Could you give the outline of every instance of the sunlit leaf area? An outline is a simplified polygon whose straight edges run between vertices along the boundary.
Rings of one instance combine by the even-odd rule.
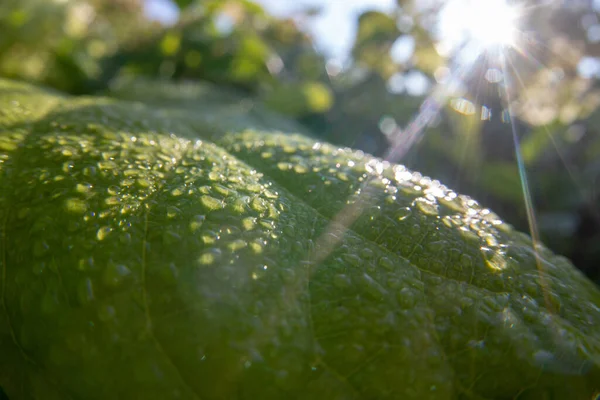
[[[243,288],[236,300],[271,295],[274,291],[221,284],[205,289],[202,299],[214,309],[182,305],[159,318],[175,318],[182,328],[199,328],[180,337],[152,315],[153,275],[146,276],[146,266],[184,256],[190,239],[166,230],[153,239],[153,210],[138,221],[141,231],[125,237],[140,257],[143,273],[137,281],[135,268],[107,260],[107,292],[78,285],[72,297],[83,304],[97,295],[126,302],[111,291],[123,282],[141,285],[142,291],[129,290],[141,312],[140,330],[152,333],[129,338],[130,331],[110,331],[149,346],[164,363],[165,381],[181,383],[181,390],[143,398],[248,398],[247,393],[278,399],[288,389],[295,394],[303,382],[322,382],[291,398],[563,399],[572,383],[587,399],[600,398],[600,386],[589,385],[587,373],[600,377],[600,343],[590,327],[600,311],[594,284],[600,285],[600,1],[518,0],[0,0],[0,81],[0,154],[0,190],[12,193],[0,201],[0,347],[0,400],[29,399],[130,398],[103,393],[77,397],[108,375],[87,373],[106,361],[84,345],[66,316],[49,335],[74,334],[53,345],[34,321],[54,321],[41,311],[32,312],[27,291],[14,312],[10,308],[12,278],[23,287],[11,264],[33,257],[27,273],[38,278],[44,269],[58,274],[57,292],[68,292],[69,276],[57,273],[62,255],[45,240],[34,242],[45,232],[39,225],[55,216],[45,215],[32,224],[30,250],[21,250],[7,227],[14,218],[17,229],[42,208],[19,208],[17,199],[34,181],[49,183],[43,195],[57,200],[73,166],[64,160],[28,170],[37,156],[23,157],[19,164],[9,156],[32,145],[20,136],[25,131],[74,129],[73,133],[42,145],[64,158],[100,150],[95,134],[110,144],[100,163],[131,184],[131,199],[116,193],[93,195],[95,182],[103,182],[94,171],[81,170],[86,180],[72,184],[81,197],[66,199],[56,211],[67,219],[55,223],[77,241],[79,237],[68,218],[98,218],[90,203],[112,210],[128,202],[131,211],[159,188],[153,179],[165,171],[199,167],[190,174],[210,184],[229,181],[199,196],[202,208],[238,214],[234,229],[196,215],[182,199],[199,189],[167,182],[169,200],[157,205],[165,224],[175,224],[177,213],[194,215],[184,232],[202,232],[203,250],[195,263],[208,266],[244,250],[259,268],[248,275],[248,282],[259,281],[279,259],[295,259],[296,246],[322,264],[337,256],[342,273],[316,272],[332,286],[288,285],[274,299],[230,310],[225,293]],[[462,282],[497,297],[518,285],[506,277],[520,258],[532,261],[531,280],[544,290],[522,289],[543,304],[531,319],[546,321],[556,334],[543,345],[505,327],[519,327],[518,318],[504,310],[503,319],[473,329],[500,329],[497,346],[512,347],[505,340],[516,338],[539,364],[528,370],[515,355],[505,382],[476,372],[488,359],[469,355],[447,368],[436,360],[487,349],[484,335],[459,346],[452,335],[415,317],[415,326],[382,311],[377,323],[426,333],[405,340],[429,350],[425,356],[403,355],[419,374],[436,370],[413,391],[409,374],[396,381],[377,370],[402,343],[370,348],[365,335],[385,336],[350,309],[377,314],[389,291],[368,273],[346,272],[364,266],[357,259],[404,246],[398,226],[420,239],[398,252],[413,269],[449,278],[449,273],[421,252],[445,246],[444,229],[456,229],[465,239],[487,241],[472,255],[458,246],[446,253],[462,269],[427,296],[451,303]],[[309,338],[326,337],[317,347],[314,365],[305,371],[291,367],[306,347],[277,332],[289,352],[273,344],[272,356],[281,370],[245,374],[237,396],[228,385],[238,372],[271,358],[266,352],[245,358],[235,373],[230,368],[240,349],[226,350],[215,364],[197,364],[219,385],[204,387],[187,374],[191,353],[210,361],[210,346],[200,348],[205,332],[197,326],[212,323],[205,336],[217,346],[237,334],[264,350],[264,343],[242,328],[297,332],[305,327]],[[281,304],[303,304],[301,294],[357,300],[346,292],[346,276],[359,276],[367,293],[359,306],[338,304],[331,313],[315,306],[306,325],[300,317],[288,326],[279,318],[253,321],[249,316],[271,309],[290,311]],[[556,282],[582,282],[584,275],[593,283],[582,291],[580,307],[572,321],[560,313],[565,287]],[[10,357],[23,361],[28,374],[46,377],[42,364],[56,361],[56,374],[47,379],[28,378],[27,390],[8,366]],[[461,218],[445,219],[428,197],[459,204]],[[486,232],[492,229],[507,235],[519,230],[516,255]],[[470,259],[483,260],[489,279],[478,283],[461,275],[476,263]],[[89,349],[81,371],[59,357],[75,348]],[[422,235],[418,222],[402,225],[413,208],[438,228]],[[9,107],[28,103],[36,86],[41,104],[11,120]],[[117,234],[108,222],[93,232],[94,243],[108,243]],[[512,383],[538,375],[547,393],[533,385],[514,393]],[[247,321],[238,331],[212,329],[226,319],[223,315]],[[272,393],[258,385],[270,373],[287,389]],[[550,252],[572,262],[581,274],[562,271]],[[326,233],[307,240],[307,220],[314,212],[316,227]],[[396,192],[417,198],[401,216]],[[157,162],[129,177],[126,162]],[[96,260],[113,258],[95,253],[80,259],[80,273]],[[402,289],[390,304],[421,303]],[[107,211],[107,219],[135,225],[135,218]],[[239,233],[226,250],[211,251],[213,244]],[[588,335],[575,346],[561,340],[575,332]],[[171,294],[197,300],[198,293],[180,287]],[[239,189],[239,203],[221,202],[214,189],[224,198]],[[413,188],[388,189],[407,175]],[[3,340],[18,344],[3,361]],[[347,248],[360,248],[359,258],[336,254]],[[183,142],[202,129],[202,145]],[[116,309],[104,307],[97,318],[112,319]],[[377,181],[389,186],[375,205]],[[70,255],[87,248],[82,233],[81,246],[67,245]],[[278,230],[288,210],[299,217]],[[44,305],[51,290],[44,284],[30,288],[44,293]],[[443,386],[447,376],[468,386]],[[521,309],[538,310],[523,295]],[[144,368],[158,376],[149,354]],[[163,279],[181,282],[182,276],[168,272]],[[413,293],[429,279],[418,275]],[[76,384],[68,386],[64,377],[72,373]],[[91,142],[71,143],[78,134]],[[352,181],[359,166],[367,172]],[[144,155],[134,154],[134,146],[143,146]],[[274,131],[295,135],[282,140]],[[255,228],[261,238],[248,240]],[[51,179],[53,168],[65,172]],[[160,241],[163,254],[151,248]],[[165,152],[154,154],[156,142]],[[437,354],[430,342],[441,343]],[[268,246],[283,243],[279,252]],[[424,191],[420,198],[409,190]],[[482,230],[473,225],[485,220]]]

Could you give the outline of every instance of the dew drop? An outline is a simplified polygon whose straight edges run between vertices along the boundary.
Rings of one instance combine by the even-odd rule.
[[[487,265],[492,271],[496,272],[500,272],[506,269],[507,265],[506,259],[504,255],[499,252],[486,247],[481,247],[481,251],[485,261]]]
[[[126,232],[119,236],[119,241],[123,244],[130,244],[132,240],[131,235],[130,233]]]
[[[139,206],[136,204],[126,204],[121,208],[120,213],[124,215],[129,213],[135,210],[136,206]]]
[[[228,210],[229,210],[233,213],[239,215],[243,214],[246,210],[246,203],[243,198],[236,198],[234,201],[229,204],[228,205]]]
[[[90,278],[86,278],[78,285],[78,298],[81,304],[89,303],[94,300],[94,295],[93,284]]]
[[[225,238],[234,236],[238,236],[241,232],[241,230],[235,226],[222,226],[220,230],[219,231],[220,236]]]
[[[68,213],[81,215],[85,213],[86,212],[88,207],[87,206],[86,202],[82,200],[74,198],[70,198],[65,201],[64,205],[65,209]]]
[[[462,296],[459,301],[459,305],[462,309],[466,309],[472,306],[474,303],[473,299],[469,298],[471,297]]]
[[[370,159],[365,165],[365,169],[368,173],[381,175],[383,173],[384,167],[383,163],[379,161],[376,159]]]
[[[379,265],[385,269],[390,271],[393,270],[394,266],[394,265],[393,261],[389,259],[390,258],[384,256],[379,259]]]
[[[248,184],[250,185],[246,185],[245,189],[249,192],[252,193],[258,193],[262,191],[263,187],[259,184]]]
[[[181,234],[180,236],[177,232],[170,230],[164,230],[162,236],[163,240],[163,244],[167,245],[165,246],[170,246],[175,244],[181,241],[182,239]]]
[[[168,265],[163,268],[160,269],[160,273],[161,279],[164,283],[165,282],[173,284],[177,282],[176,281],[180,274],[179,270],[175,264],[173,263],[169,263]]]
[[[176,188],[172,190],[171,193],[172,196],[175,197],[181,196],[183,193],[183,192],[180,188]]]
[[[188,226],[190,231],[195,234],[202,226],[203,225],[206,218],[204,215],[195,215],[191,220]]]
[[[261,254],[263,251],[263,246],[259,241],[255,241],[250,243],[250,248],[253,253],[259,255],[257,254]]]
[[[460,257],[460,264],[463,266],[468,268],[472,266],[473,264],[473,262],[472,257],[466,254],[462,254]]]
[[[116,196],[111,196],[107,198],[104,201],[106,205],[111,206],[115,206],[120,204],[120,201],[118,197]]]
[[[413,308],[416,304],[416,296],[413,290],[409,288],[405,287],[398,292],[396,297],[400,306],[405,309]]]
[[[135,181],[137,186],[142,189],[151,187],[152,185],[152,183],[150,181],[150,180],[144,178],[140,178]]]
[[[335,287],[340,288],[347,288],[351,286],[351,280],[347,275],[343,274],[336,274],[333,278],[333,283]]]
[[[447,242],[444,240],[437,240],[439,241],[429,242],[426,246],[426,248],[432,252],[437,253],[438,253],[448,246]]]
[[[255,229],[256,225],[256,218],[251,217],[247,217],[243,219],[242,220],[242,226],[244,230],[249,231]]]
[[[294,238],[296,233],[294,227],[290,225],[287,225],[283,227],[283,234],[289,237]]]
[[[204,244],[213,244],[219,239],[219,235],[216,233],[212,231],[205,231],[205,232],[201,237],[202,240]]]
[[[355,267],[359,267],[363,264],[362,260],[359,256],[352,254],[346,254],[342,256],[343,260],[349,264]]]
[[[369,248],[365,248],[361,250],[360,251],[360,255],[365,259],[369,259],[373,257],[374,256],[374,252],[370,249]]]
[[[212,187],[215,193],[216,193],[224,197],[230,196],[232,193],[233,192],[229,189],[221,185],[217,184],[216,184],[212,186]]]
[[[295,146],[290,144],[285,144],[282,148],[283,152],[287,154],[292,154],[296,152],[297,150]]]
[[[293,168],[293,166],[291,163],[285,162],[280,162],[278,163],[277,164],[277,168],[282,171],[287,171]]]
[[[97,239],[101,241],[107,238],[107,237],[111,232],[112,230],[113,229],[107,226],[105,226],[100,228],[99,228],[96,234]]]
[[[73,155],[73,149],[66,147],[68,148],[64,148],[61,150],[61,154],[66,157],[72,157]]]
[[[498,246],[498,242],[496,238],[492,235],[487,235],[485,239],[486,244],[489,246],[494,247]]]
[[[300,174],[304,174],[308,172],[308,168],[306,166],[299,164],[295,164],[293,168],[296,173]]]
[[[265,189],[263,192],[264,197],[268,198],[269,199],[274,199],[278,198],[278,193],[276,192],[270,191],[272,190]]]
[[[109,305],[104,305],[99,308],[98,312],[98,316],[99,320],[103,322],[107,322],[115,318],[116,312],[115,308]]]
[[[234,252],[238,251],[248,246],[247,242],[241,239],[238,239],[231,242],[227,245],[228,249]]]
[[[93,269],[94,267],[94,259],[91,257],[88,258],[79,260],[77,268],[81,271],[88,271]]]
[[[93,185],[89,184],[78,183],[75,188],[75,192],[85,194],[91,192],[92,188],[92,186]]]
[[[168,206],[166,211],[166,215],[168,219],[172,219],[176,217],[181,213],[181,210],[174,206]]]
[[[364,273],[362,277],[362,281],[364,285],[365,290],[370,296],[376,300],[381,300],[387,293],[386,289],[382,286],[369,275]]]
[[[411,208],[407,207],[402,207],[404,208],[400,208],[396,211],[395,216],[398,221],[402,221],[408,218],[412,213],[412,212]]]
[[[338,179],[344,182],[346,182],[350,179],[349,178],[347,174],[342,172],[338,172],[336,176],[337,176]]]
[[[103,275],[103,281],[105,285],[112,287],[116,287],[123,283],[127,277],[131,275],[131,270],[124,265],[111,263],[105,268]]]
[[[425,199],[420,198],[414,201],[414,203],[417,209],[423,213],[423,214],[431,216],[435,216],[439,214],[439,212],[438,205]]]
[[[259,197],[255,197],[251,200],[250,205],[251,209],[258,213],[262,213],[266,211],[267,211],[267,206],[265,202],[262,198]]]
[[[268,213],[267,217],[276,219],[279,216],[279,212],[273,204],[269,203],[268,206]]]
[[[50,247],[46,241],[40,240],[42,241],[36,241],[33,247],[33,252],[34,256],[39,257],[43,256],[50,248]]]
[[[135,182],[135,180],[128,178],[124,179],[119,183],[123,186],[127,187],[132,186]]]
[[[283,282],[287,284],[291,284],[295,282],[296,280],[296,274],[294,270],[285,268],[281,270],[281,274]]]
[[[111,170],[117,168],[117,164],[115,162],[111,161],[99,161],[97,164],[100,169],[107,170]]]
[[[389,277],[386,283],[388,288],[394,292],[402,286],[402,282],[398,279],[393,277]]]
[[[222,201],[208,195],[202,195],[199,200],[202,206],[208,210],[213,211],[221,209],[223,205]]]
[[[469,229],[465,227],[461,227],[459,230],[460,235],[467,241],[470,242],[475,243],[479,243],[479,238],[474,232]]]
[[[208,266],[213,264],[219,260],[221,259],[222,253],[220,249],[216,248],[213,248],[206,251],[202,254],[200,256],[198,259],[198,263],[203,266]]]
[[[417,224],[415,224],[410,227],[410,232],[412,236],[418,235],[421,231],[421,225]]]
[[[444,216],[442,219],[442,223],[447,227],[449,228],[453,228],[454,225],[453,220],[452,218],[448,216]]]

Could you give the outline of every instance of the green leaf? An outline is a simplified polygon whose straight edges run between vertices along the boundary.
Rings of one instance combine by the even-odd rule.
[[[0,385],[11,399],[89,398],[200,399],[247,398],[401,398],[406,399],[529,398],[592,398],[600,381],[600,291],[563,258],[540,246],[536,256],[530,238],[513,230],[470,198],[459,196],[438,182],[364,154],[317,142],[305,136],[266,129],[238,129],[246,118],[248,128],[270,125],[270,114],[224,101],[217,104],[191,84],[163,88],[134,102],[103,98],[70,98],[4,80],[0,86],[0,355]],[[332,221],[352,203],[358,217],[345,233]],[[167,94],[162,106],[155,106],[162,90]]]
[[[182,10],[195,2],[195,0],[173,0],[176,5]]]

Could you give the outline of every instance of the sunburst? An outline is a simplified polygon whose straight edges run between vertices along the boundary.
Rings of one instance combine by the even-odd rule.
[[[519,6],[510,3],[506,0],[488,0],[484,2],[480,0],[450,0],[443,5],[438,17],[437,32],[439,43],[439,50],[443,53],[465,56],[469,58],[477,58],[483,53],[510,48],[518,46],[519,36],[519,21],[522,15],[522,11]]]

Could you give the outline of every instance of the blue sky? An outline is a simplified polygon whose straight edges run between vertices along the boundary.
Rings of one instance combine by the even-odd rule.
[[[356,30],[357,17],[364,11],[371,9],[389,11],[394,9],[395,0],[257,0],[261,4],[274,15],[281,16],[287,16],[298,10],[311,6],[321,7],[322,12],[311,21],[310,25],[306,27],[315,37],[317,47],[333,58],[343,61],[350,49]]]

